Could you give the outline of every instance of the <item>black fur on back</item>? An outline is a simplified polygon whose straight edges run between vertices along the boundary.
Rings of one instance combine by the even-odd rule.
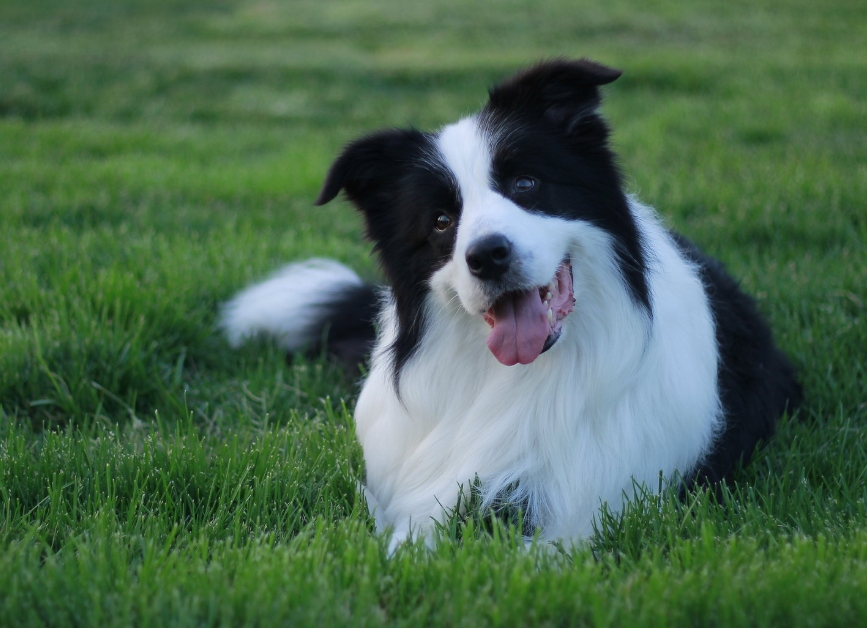
[[[757,446],[766,441],[774,434],[777,419],[786,412],[792,414],[802,402],[802,390],[790,360],[775,346],[770,328],[758,311],[754,300],[742,291],[720,262],[707,256],[688,240],[677,234],[672,235],[681,252],[699,267],[715,322],[719,357],[718,386],[725,417],[724,430],[718,437],[712,450],[696,469],[687,484],[715,484],[730,476],[740,463],[747,464]]]

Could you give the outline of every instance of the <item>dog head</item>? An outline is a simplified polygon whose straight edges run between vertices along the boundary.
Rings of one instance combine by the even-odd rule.
[[[342,190],[362,214],[384,271],[393,288],[399,327],[393,349],[396,373],[414,352],[425,329],[425,301],[432,292],[446,302],[457,296],[467,315],[486,321],[491,328],[487,342],[492,353],[503,365],[530,364],[556,342],[573,307],[573,256],[580,253],[582,240],[601,232],[611,242],[610,257],[635,303],[650,308],[640,236],[624,195],[614,156],[608,148],[608,128],[598,113],[600,101],[599,87],[617,79],[621,72],[590,61],[553,60],[529,68],[491,89],[488,102],[480,112],[431,134],[413,130],[386,130],[352,142],[332,165],[316,203],[326,204]]]

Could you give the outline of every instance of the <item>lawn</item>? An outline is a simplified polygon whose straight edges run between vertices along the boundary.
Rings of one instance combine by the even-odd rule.
[[[397,626],[851,626],[867,624],[867,32],[867,5],[861,0],[607,2],[404,0],[40,1],[0,1],[0,626],[392,625]],[[630,190],[660,210],[668,222],[725,262],[757,300],[801,374],[807,402],[716,500],[706,493],[636,499],[621,517],[600,511],[597,535],[575,548],[524,550],[519,531],[476,515],[448,524],[436,551],[408,544],[390,558],[354,488],[364,466],[351,426],[356,380],[325,360],[288,359],[266,342],[232,350],[214,329],[219,303],[284,262],[314,255],[338,258],[372,280],[378,276],[358,218],[346,203],[312,206],[327,167],[343,143],[375,128],[398,125],[433,129],[479,107],[490,84],[529,62],[556,55],[588,56],[625,71],[607,91],[605,107]]]

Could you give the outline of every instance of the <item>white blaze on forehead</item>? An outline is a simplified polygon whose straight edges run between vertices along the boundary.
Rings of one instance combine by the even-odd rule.
[[[490,180],[491,158],[488,143],[480,131],[475,117],[467,117],[442,129],[437,138],[437,145],[445,164],[451,171],[455,178],[464,201],[464,208],[475,205],[486,192],[490,191]]]
[[[456,182],[462,199],[462,207],[455,248],[455,257],[462,258],[465,250],[473,241],[490,233],[500,233],[515,243],[517,239],[515,213],[526,213],[492,188],[492,158],[489,139],[479,127],[478,118],[472,115],[442,129],[436,140],[441,158]]]

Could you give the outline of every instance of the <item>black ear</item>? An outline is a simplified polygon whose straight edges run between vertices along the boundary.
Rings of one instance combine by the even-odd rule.
[[[599,86],[613,82],[621,75],[620,71],[586,59],[576,60],[556,59],[541,63],[517,74],[491,89],[488,109],[499,114],[522,113],[545,118],[558,125],[564,123],[569,131],[580,119],[596,110],[600,103]]]
[[[366,201],[394,182],[404,164],[409,163],[411,157],[418,154],[426,140],[424,134],[415,130],[385,130],[357,140],[349,144],[331,166],[319,195],[314,204],[318,206],[323,205],[334,199],[343,188],[349,199],[361,209],[366,209]]]

